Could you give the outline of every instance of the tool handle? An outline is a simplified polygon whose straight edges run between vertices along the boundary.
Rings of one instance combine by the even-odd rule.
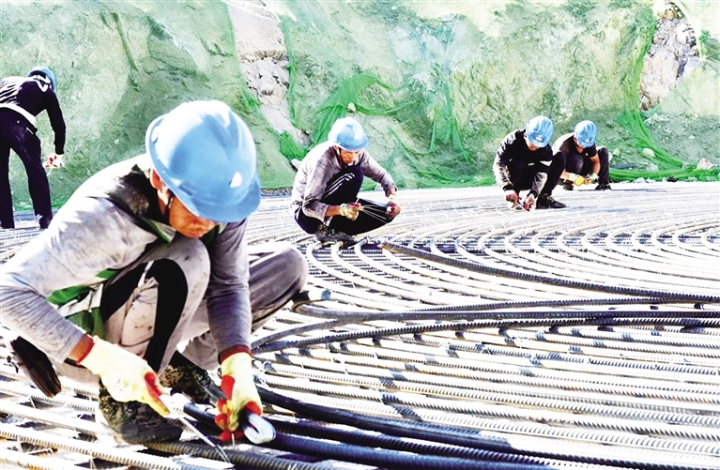
[[[276,436],[276,432],[272,424],[262,417],[246,408],[242,411],[241,418],[241,426],[244,433],[248,440],[255,444],[263,444],[272,441]]]

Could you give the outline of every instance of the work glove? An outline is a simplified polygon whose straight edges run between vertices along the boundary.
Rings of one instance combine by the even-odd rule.
[[[217,404],[218,414],[215,418],[215,422],[223,431],[219,438],[226,442],[243,436],[243,431],[239,429],[240,415],[245,409],[258,415],[262,415],[262,407],[260,398],[254,383],[251,363],[252,359],[248,353],[238,352],[227,357],[221,364],[221,388],[227,399],[220,399]]]
[[[394,219],[400,212],[401,210],[400,206],[397,203],[398,198],[396,194],[393,194],[388,197],[389,201],[387,205],[387,218],[390,220]]]
[[[149,366],[145,360],[134,354],[99,338],[94,336],[94,344],[86,354],[78,363],[100,377],[111,396],[116,400],[122,402],[136,401],[148,404],[161,416],[168,416],[170,411],[159,398],[162,392],[157,380],[157,375]]]
[[[591,173],[585,177],[585,184],[590,184],[594,183],[598,180],[598,176],[595,172]]]
[[[535,209],[536,204],[536,200],[535,196],[531,193],[526,196],[523,206],[523,208],[527,211],[531,211]]]
[[[512,190],[509,190],[505,191],[505,199],[508,203],[508,208],[513,208],[517,206],[519,201],[519,197],[518,193],[511,189]]]
[[[572,182],[576,186],[580,186],[584,184],[585,184],[585,178],[584,176],[573,173],[569,173],[568,178],[568,180]]]
[[[52,153],[48,156],[46,161],[44,164],[44,168],[49,169],[54,169],[63,168],[65,165],[63,159],[63,154]]]
[[[344,203],[339,206],[340,215],[341,215],[351,220],[356,220],[362,207],[359,203]]]

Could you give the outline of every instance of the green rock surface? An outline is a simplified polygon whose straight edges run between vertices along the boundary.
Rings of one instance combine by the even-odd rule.
[[[603,0],[460,2],[367,1],[359,2],[300,2],[287,0],[264,2],[280,19],[290,59],[289,107],[294,126],[309,133],[314,144],[324,139],[334,119],[345,114],[351,102],[371,138],[370,152],[407,188],[493,184],[491,164],[500,139],[535,115],[546,114],[556,122],[556,137],[571,130],[576,121],[589,118],[599,124],[598,142],[613,152],[613,180],[668,176],[718,180],[718,170],[693,170],[700,157],[720,163],[720,4],[716,2],[675,2],[694,26],[703,60],[657,107],[644,115],[638,109],[638,83],[643,58],[652,40],[656,19],[651,0]],[[258,101],[242,77],[226,3],[219,1],[80,1],[4,2],[0,11],[2,76],[23,75],[36,64],[50,65],[58,77],[58,93],[68,127],[67,168],[50,173],[54,205],[60,206],[80,183],[100,168],[143,151],[145,129],[152,119],[189,99],[220,99],[231,105],[249,123],[258,144],[260,173],[264,189],[290,187],[294,173],[287,159],[302,158],[306,150],[286,134],[277,134],[258,111]],[[16,210],[30,209],[24,170],[18,158],[11,155],[11,175]],[[52,132],[44,113],[38,121],[45,155],[51,151]],[[643,155],[644,148],[653,149],[654,158]]]

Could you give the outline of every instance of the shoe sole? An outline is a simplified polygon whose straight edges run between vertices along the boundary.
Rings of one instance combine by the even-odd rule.
[[[130,424],[124,425],[118,430],[109,428],[116,439],[125,443],[135,445],[140,445],[152,442],[166,442],[177,441],[181,436],[183,431],[182,428],[175,426],[168,422],[167,425],[160,428],[145,429],[135,424]]]

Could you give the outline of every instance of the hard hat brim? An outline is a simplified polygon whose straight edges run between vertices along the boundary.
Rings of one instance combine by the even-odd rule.
[[[347,151],[354,152],[362,150],[367,147],[369,143],[369,139],[367,135],[364,135],[362,140],[357,142],[352,142],[354,143],[344,145],[336,144],[342,149]]]
[[[260,181],[256,172],[245,195],[241,200],[234,201],[224,204],[210,203],[203,201],[197,201],[190,205],[181,200],[186,207],[195,215],[214,222],[223,223],[228,223],[239,222],[246,219],[259,207],[261,196],[261,188]]]

